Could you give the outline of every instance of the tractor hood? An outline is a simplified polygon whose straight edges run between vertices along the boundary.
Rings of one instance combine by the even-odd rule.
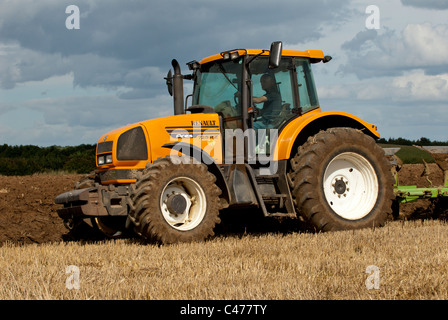
[[[167,145],[179,142],[185,142],[193,145],[199,143],[198,147],[202,147],[220,142],[219,117],[216,113],[211,114],[197,113],[192,114],[184,114],[153,119],[127,125],[109,132],[100,137],[97,144],[96,157],[96,163],[99,170],[122,169],[141,169],[145,168],[147,163],[151,162],[160,157],[165,157],[169,155],[171,150]],[[214,155],[214,150],[219,150],[213,147],[210,151],[211,155],[216,161],[220,161],[221,153]]]

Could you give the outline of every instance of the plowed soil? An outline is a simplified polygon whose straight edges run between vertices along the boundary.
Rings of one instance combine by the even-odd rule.
[[[0,245],[7,241],[17,243],[38,243],[63,241],[67,231],[55,210],[60,206],[53,203],[57,195],[73,189],[74,183],[80,180],[84,175],[42,175],[27,176],[0,176]],[[442,172],[435,164],[429,164],[429,176],[424,175],[425,167],[421,165],[404,165],[400,172],[400,185],[416,185],[420,187],[430,187],[428,179],[436,186],[444,184]],[[400,218],[425,217],[431,214],[431,201],[424,200],[416,203],[401,205],[400,210]]]
[[[67,230],[58,216],[56,210],[59,206],[54,203],[55,197],[59,194],[73,189],[74,183],[80,179],[83,175],[45,175],[20,176],[0,176],[0,243],[7,241],[23,243],[39,243],[53,241],[61,241],[63,234],[67,233]]]

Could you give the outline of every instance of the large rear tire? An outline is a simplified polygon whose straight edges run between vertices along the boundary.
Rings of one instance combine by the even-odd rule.
[[[381,147],[376,144],[374,139],[358,130],[350,128],[332,128],[310,137],[306,143],[299,147],[297,155],[291,159],[291,171],[288,175],[293,186],[292,191],[297,211],[319,231],[343,230],[382,226],[392,213],[393,189],[393,179],[388,162]]]
[[[215,183],[216,177],[210,173],[205,165],[193,162],[193,159],[184,157],[177,161],[173,158],[168,157],[155,161],[137,176],[137,182],[132,186],[130,219],[135,225],[135,232],[147,240],[167,244],[182,242],[200,241],[214,235],[215,224],[220,223],[219,215],[221,190]]]

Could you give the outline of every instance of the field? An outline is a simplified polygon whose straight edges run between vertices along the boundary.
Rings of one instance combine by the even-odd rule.
[[[440,220],[431,220],[432,207],[428,201],[402,205],[399,219],[388,223],[385,227],[353,231],[322,233],[310,233],[294,220],[268,220],[254,225],[247,222],[237,226],[230,225],[207,242],[164,246],[143,243],[136,239],[127,239],[75,242],[64,239],[66,230],[57,216],[54,198],[57,194],[70,190],[81,175],[53,175],[14,177],[0,176],[0,299],[168,299],[284,300],[333,299],[448,299],[448,248],[448,224],[443,213]],[[427,179],[421,176],[423,165],[405,165],[401,171],[401,183],[429,187]],[[441,173],[432,164],[430,179],[434,184],[442,184]]]

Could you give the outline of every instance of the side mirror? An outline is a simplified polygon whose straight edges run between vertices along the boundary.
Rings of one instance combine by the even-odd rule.
[[[279,67],[281,58],[282,50],[282,42],[280,41],[276,41],[271,44],[269,59],[269,68],[272,69]]]
[[[173,78],[171,68],[168,73],[166,78],[163,78],[166,80],[166,84],[168,89],[168,91],[171,97],[173,94]]]

